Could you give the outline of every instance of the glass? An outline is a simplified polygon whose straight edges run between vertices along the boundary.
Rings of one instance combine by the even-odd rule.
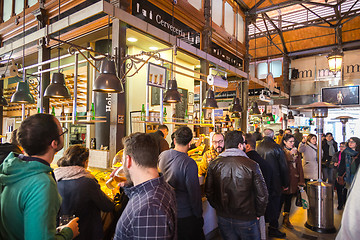
[[[74,215],[62,215],[61,217],[60,215],[59,222],[59,227],[62,226],[66,225],[73,219],[77,217]]]
[[[67,133],[68,133],[68,129],[66,127],[62,127],[62,134],[59,135],[59,137]]]
[[[123,166],[122,166],[118,168],[114,174],[114,176],[109,178],[110,179],[106,181],[106,185],[109,189],[113,189],[117,187],[118,185],[118,183],[123,182],[127,180],[125,176],[124,169],[123,171]]]

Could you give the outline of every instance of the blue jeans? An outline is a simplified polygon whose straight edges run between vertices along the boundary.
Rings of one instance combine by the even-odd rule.
[[[334,185],[334,169],[332,168],[326,167],[322,167],[323,179],[323,181],[327,181],[329,183]]]
[[[237,220],[238,219],[225,218],[218,216],[218,225],[223,239],[226,240],[260,240],[260,232],[258,220],[247,221]]]

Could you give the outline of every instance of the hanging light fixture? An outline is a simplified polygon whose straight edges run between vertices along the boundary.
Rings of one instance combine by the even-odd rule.
[[[53,98],[63,98],[67,99],[71,98],[70,92],[66,85],[65,80],[64,74],[60,72],[60,43],[59,41],[58,48],[58,72],[53,74],[51,81],[51,82],[47,87],[44,92],[44,97]],[[58,17],[58,21],[60,21],[60,0],[59,0]],[[60,41],[60,30],[58,37]]]
[[[12,96],[10,102],[13,103],[18,103],[25,104],[29,103],[30,104],[34,104],[35,102],[33,95],[30,93],[29,84],[26,79],[25,64],[25,7],[24,5],[23,14],[24,12],[23,21],[23,40],[22,55],[23,53],[22,60],[22,80],[21,80],[17,83],[17,87],[15,92]]]
[[[240,115],[239,112],[233,112],[231,116],[232,119],[240,119]]]
[[[8,104],[8,103],[4,96],[1,96],[0,99],[0,106],[7,106]]]
[[[116,70],[115,62],[114,60],[110,58],[110,16],[108,16],[108,55],[109,57],[103,59],[101,63],[101,67],[99,76],[97,78],[94,83],[93,90],[93,91],[98,92],[116,93],[120,93],[124,92],[124,89],[121,80],[117,77]]]
[[[240,99],[236,97],[234,97],[232,103],[229,108],[229,112],[242,112],[242,110],[243,110],[241,105],[240,104]]]
[[[181,102],[181,96],[177,89],[177,81],[174,79],[170,80],[168,82],[167,90],[164,95],[163,102],[170,103],[174,103]]]
[[[288,116],[288,120],[294,119],[294,117],[292,111],[289,111]]]
[[[208,89],[206,96],[206,98],[203,102],[203,109],[211,109],[218,108],[217,101],[215,100],[215,96],[213,91],[212,89]]]
[[[250,115],[257,115],[261,114],[260,109],[259,111],[258,105],[256,101],[255,101],[253,102],[252,103],[251,108],[249,112]]]
[[[275,122],[275,120],[272,113],[268,113],[267,116],[269,119],[269,121]]]
[[[115,64],[114,60],[109,59],[107,58],[102,59],[100,74],[94,82],[93,91],[100,92],[118,93],[123,92],[123,88],[120,79],[117,77],[116,72]]]
[[[339,50],[341,49],[335,49],[328,55],[327,59],[328,59],[329,70],[333,72],[336,72],[341,71],[343,59],[343,53]]]

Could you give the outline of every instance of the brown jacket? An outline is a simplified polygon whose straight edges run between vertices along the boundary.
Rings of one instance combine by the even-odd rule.
[[[285,155],[288,167],[289,175],[289,189],[283,192],[285,194],[293,194],[297,192],[299,184],[300,185],[304,185],[304,175],[302,165],[301,157],[299,153],[296,154],[298,155],[293,156],[289,153],[291,152],[285,148],[284,149]]]

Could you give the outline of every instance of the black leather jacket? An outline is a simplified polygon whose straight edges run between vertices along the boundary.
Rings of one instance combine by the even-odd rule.
[[[211,162],[209,166],[205,184],[205,192],[210,205],[215,208],[218,216],[248,221],[253,220],[260,216],[264,215],[268,200],[267,188],[259,166],[255,161],[243,156],[233,156],[223,157],[221,156]]]
[[[289,174],[287,164],[284,153],[280,146],[270,137],[264,137],[264,139],[258,144],[257,149],[258,154],[269,163],[272,167],[272,174],[273,172],[272,181],[272,192],[268,192],[270,196],[281,196],[283,188],[287,188],[289,185]]]

